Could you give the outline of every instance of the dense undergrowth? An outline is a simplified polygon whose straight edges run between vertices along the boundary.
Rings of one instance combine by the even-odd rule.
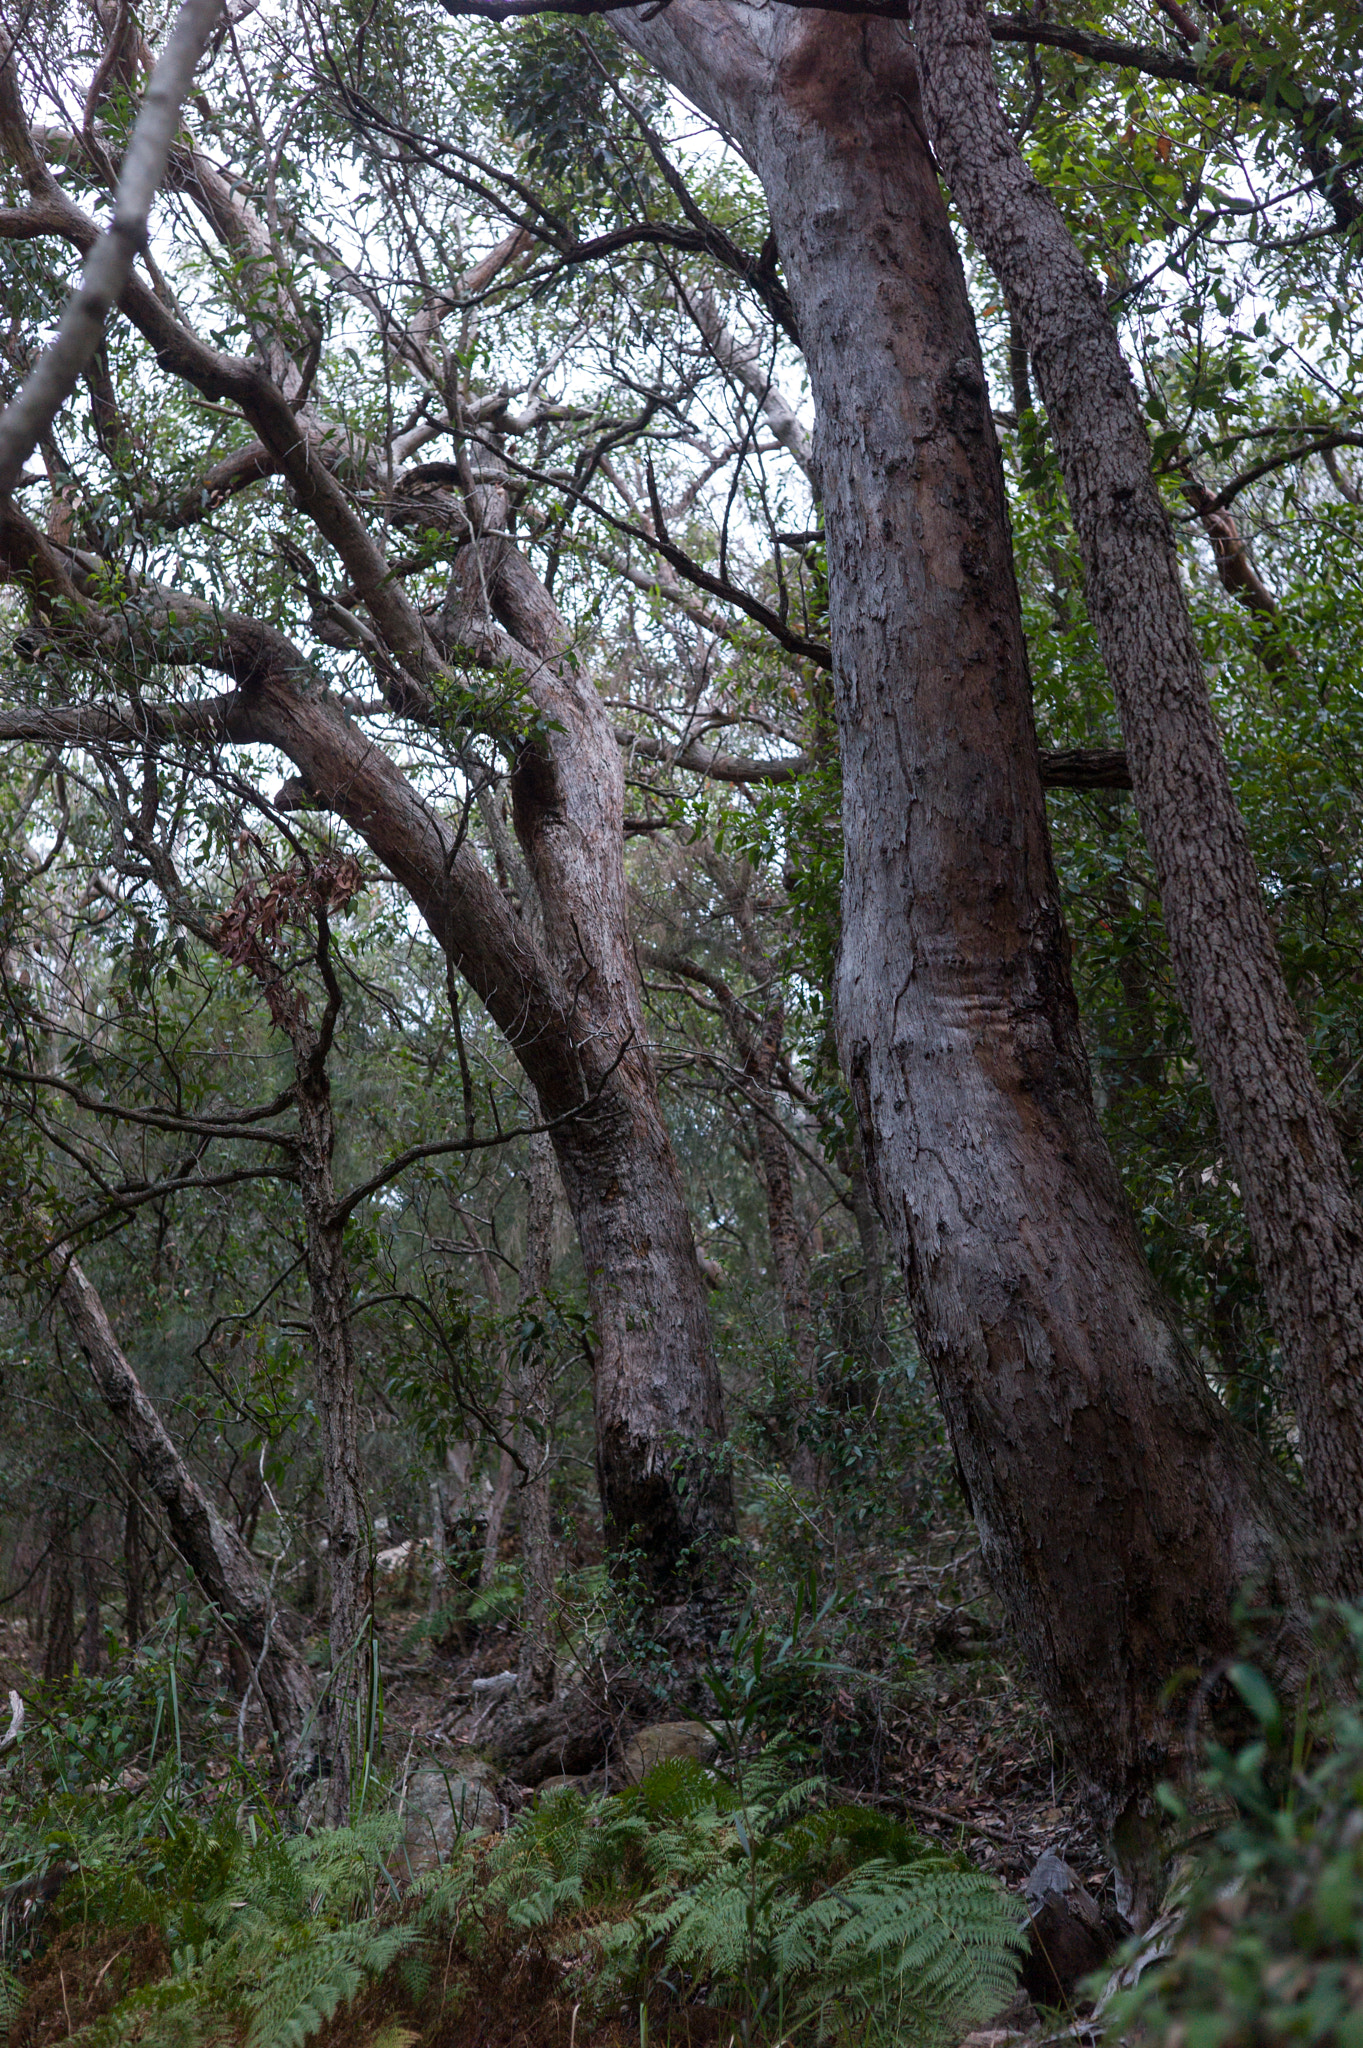
[[[1356,1673],[1329,1686],[1335,1704],[1313,1712],[1308,1700],[1289,1718],[1257,1669],[1240,1665],[1231,1674],[1258,1725],[1257,1738],[1236,1751],[1212,1744],[1193,1799],[1164,1791],[1171,1815],[1197,1845],[1171,1903],[1158,1953],[1136,1982],[1114,1999],[1104,2017],[1109,2038],[1159,2042],[1163,2048],[1280,2048],[1363,2048],[1363,1718],[1359,1711]],[[1212,1842],[1197,1841],[1197,1814],[1218,1807],[1225,1817]],[[1353,1609],[1345,1615],[1354,1655],[1363,1656],[1363,1615]],[[1150,1941],[1133,1945],[1138,1957]]]
[[[1021,1905],[994,1881],[874,1805],[850,1803],[808,1765],[809,1748],[782,1731],[775,1705],[796,1664],[819,1687],[812,1649],[751,1627],[731,1638],[731,1668],[709,1673],[723,1768],[674,1757],[612,1796],[549,1790],[498,1833],[465,1830],[436,1870],[412,1869],[402,1817],[381,1777],[349,1828],[308,1830],[308,1788],[286,1800],[259,1760],[228,1755],[196,1721],[173,1656],[139,1656],[114,1676],[34,1694],[26,1724],[0,1760],[0,2019],[12,2048],[78,2041],[86,2048],[306,2048],[643,2048],[650,2042],[738,2048],[859,2043],[946,2048],[1008,2006],[1026,1939]],[[1351,1612],[1323,1638],[1320,1683],[1290,1719],[1250,1663],[1228,1674],[1258,1732],[1239,1749],[1209,1744],[1190,1782],[1161,1791],[1183,1872],[1167,1916],[1128,1950],[1122,1987],[1093,2022],[1098,2039],[1173,2048],[1363,2048],[1363,1727],[1355,1673],[1339,1661],[1363,1657],[1363,1617]]]
[[[304,1832],[245,1763],[197,1767],[174,1749],[148,1774],[129,1761],[128,1719],[90,1713],[88,1696],[76,1714],[54,1705],[26,1730],[6,1770],[3,1850],[11,2048],[43,2048],[50,2041],[296,2048],[318,2035],[438,2042],[581,2039],[944,2043],[994,2013],[1011,1993],[1023,1940],[1019,1908],[996,1883],[873,1808],[834,1804],[822,1779],[800,1777],[797,1758],[771,1744],[730,1773],[674,1758],[622,1793],[589,1799],[570,1789],[545,1796],[498,1836],[464,1832],[439,1870],[413,1877],[399,1818],[378,1801],[348,1829]]]

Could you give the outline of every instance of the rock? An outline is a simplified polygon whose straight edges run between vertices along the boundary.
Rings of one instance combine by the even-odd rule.
[[[543,1779],[535,1789],[535,1796],[540,1799],[558,1792],[571,1791],[581,1796],[586,1796],[586,1781],[582,1776],[560,1775]]]
[[[517,1691],[518,1675],[515,1670],[507,1670],[493,1675],[473,1678],[471,1688],[476,1701],[485,1705],[508,1696]]]
[[[622,1774],[628,1783],[636,1784],[658,1764],[676,1758],[690,1758],[704,1765],[711,1764],[718,1747],[717,1739],[703,1724],[693,1721],[678,1721],[657,1724],[640,1730],[625,1747],[621,1761]]]
[[[394,1577],[414,1566],[429,1549],[429,1540],[424,1538],[410,1540],[378,1552],[374,1559],[374,1570],[381,1579]]]
[[[1051,1850],[1041,1855],[1022,1889],[1030,1910],[1029,1949],[1020,1973],[1022,1985],[1038,2006],[1071,2007],[1078,1982],[1101,1967],[1116,1946],[1116,1935],[1075,1871]]]
[[[400,1808],[404,1821],[404,1846],[412,1875],[419,1875],[447,1861],[459,1836],[471,1829],[484,1831],[502,1826],[502,1810],[495,1792],[496,1772],[479,1758],[465,1755],[446,1768],[428,1763],[420,1766],[408,1777]]]

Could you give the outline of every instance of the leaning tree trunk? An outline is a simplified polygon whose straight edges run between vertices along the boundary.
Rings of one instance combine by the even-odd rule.
[[[1240,1185],[1260,1273],[1296,1407],[1306,1487],[1343,1589],[1363,1588],[1363,1226],[1343,1150],[1310,1063],[1302,1027],[1288,992],[1229,775],[1183,590],[1169,519],[1151,475],[1151,454],[1140,406],[1097,280],[1090,274],[1053,200],[1035,180],[1002,118],[983,0],[917,0],[913,10],[929,123],[951,190],[969,230],[1000,280],[1032,358],[1057,450],[1084,561],[1088,604],[1117,699],[1136,799],[1157,876],[1177,980]]]
[[[998,448],[963,274],[922,127],[911,51],[902,29],[864,20],[677,0],[656,20],[619,16],[627,37],[732,133],[762,176],[817,405],[816,462],[823,486],[844,787],[846,870],[837,999],[839,1036],[879,1205],[906,1267],[921,1349],[936,1382],[993,1581],[1100,1815],[1137,1855],[1151,1786],[1177,1742],[1177,1674],[1205,1670],[1232,1647],[1234,1598],[1246,1583],[1301,1617],[1289,1552],[1296,1525],[1290,1492],[1217,1404],[1152,1279],[1093,1108],[1048,837]]]
[[[74,1260],[67,1262],[59,1284],[58,1296],[95,1381],[147,1487],[164,1512],[171,1539],[245,1654],[286,1764],[295,1761],[313,1712],[315,1694],[310,1670],[279,1625],[278,1608],[256,1562],[235,1532],[224,1523],[194,1478],[119,1347],[97,1291]]]

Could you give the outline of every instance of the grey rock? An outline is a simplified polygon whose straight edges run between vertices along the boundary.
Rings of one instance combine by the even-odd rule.
[[[621,1760],[622,1775],[628,1783],[636,1784],[658,1764],[677,1758],[690,1758],[706,1766],[712,1762],[718,1747],[716,1737],[703,1724],[693,1721],[678,1721],[656,1724],[638,1731],[625,1748]]]
[[[483,1832],[501,1827],[504,1814],[495,1793],[496,1772],[479,1758],[465,1755],[447,1767],[429,1763],[419,1766],[408,1778],[400,1809],[404,1822],[404,1846],[412,1875],[419,1875],[447,1862],[458,1837],[471,1830]]]

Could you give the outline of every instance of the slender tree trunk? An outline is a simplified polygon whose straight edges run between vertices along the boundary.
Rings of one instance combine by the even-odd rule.
[[[90,1547],[94,1539],[94,1532],[87,1523],[84,1533],[84,1545],[81,1558],[83,1613],[81,1644],[81,1669],[84,1676],[97,1676],[103,1667],[104,1638],[101,1622],[101,1585],[98,1561]]]
[[[49,1519],[49,1559],[46,1577],[44,1649],[42,1675],[47,1684],[61,1684],[71,1678],[76,1655],[75,1598],[69,1509],[64,1500],[53,1506]]]
[[[550,1488],[552,1400],[550,1362],[543,1343],[527,1337],[523,1326],[530,1316],[542,1314],[551,1276],[558,1175],[553,1150],[545,1138],[530,1140],[525,1253],[517,1291],[523,1322],[517,1366],[517,1404],[519,1412],[521,1454],[530,1472],[520,1487],[520,1520],[523,1579],[522,1638],[518,1670],[520,1693],[528,1700],[549,1698],[553,1694],[555,1663],[553,1631],[555,1578]]]
[[[741,1002],[722,976],[680,952],[654,951],[649,957],[665,971],[706,988],[716,1000],[741,1063],[745,1092],[753,1109],[753,1129],[759,1176],[766,1197],[770,1251],[780,1299],[783,1327],[796,1372],[798,1402],[806,1408],[815,1396],[817,1329],[811,1303],[808,1249],[796,1215],[789,1148],[781,1127],[772,1079],[781,1052],[785,1005],[778,991],[758,1029],[753,1012]],[[760,951],[747,905],[745,889],[717,860],[709,865],[711,874],[728,899],[742,940],[747,969],[770,981],[771,966]],[[818,1484],[817,1458],[798,1445],[791,1456],[791,1476],[802,1485]]]
[[[368,1522],[359,1470],[355,1369],[351,1336],[350,1287],[344,1249],[344,1224],[334,1221],[336,1199],[332,1168],[335,1135],[325,1047],[300,1043],[296,1044],[300,1181],[306,1231],[311,1333],[322,1456],[327,1549],[331,1674],[323,1718],[330,1768],[325,1805],[326,1824],[339,1827],[349,1819],[357,1706],[361,1677],[368,1667]]]
[[[59,1284],[59,1299],[95,1381],[147,1487],[164,1512],[172,1541],[192,1570],[206,1598],[224,1618],[249,1661],[285,1763],[294,1762],[314,1707],[315,1693],[309,1668],[279,1627],[276,1604],[255,1559],[219,1515],[191,1473],[119,1347],[97,1292],[74,1260],[66,1265]]]
[[[321,859],[305,872],[291,869],[256,882],[246,878],[212,932],[222,957],[251,973],[261,991],[272,1022],[288,1039],[293,1053],[299,1184],[305,1230],[310,1332],[322,1457],[324,1512],[327,1537],[328,1622],[331,1665],[323,1713],[324,1754],[329,1766],[324,1809],[327,1824],[338,1827],[350,1818],[350,1793],[356,1761],[356,1704],[372,1646],[366,1587],[369,1573],[368,1524],[360,1475],[350,1286],[345,1254],[345,1217],[338,1213],[333,1171],[336,1132],[327,1062],[343,1000],[332,960],[329,912],[346,904],[362,884],[358,862]],[[320,1024],[309,1024],[305,996],[286,980],[273,948],[280,921],[264,908],[272,900],[294,906],[289,915],[316,928],[315,960],[328,998]]]
[[[1151,1788],[1179,1737],[1171,1680],[1230,1651],[1234,1599],[1245,1582],[1302,1618],[1290,1547],[1297,1530],[1291,1493],[1217,1405],[1152,1280],[1093,1108],[1049,846],[1000,462],[965,282],[923,130],[911,49],[894,24],[675,0],[656,20],[621,15],[622,32],[732,133],[762,178],[818,408],[814,455],[824,491],[847,855],[837,999],[839,1037],[879,1206],[906,1267],[922,1354],[936,1382],[993,1580],[1100,1817],[1120,1834],[1128,1867],[1141,1865]]]
[[[914,12],[929,124],[961,215],[1001,282],[1030,352],[1061,464],[1085,565],[1088,603],[1121,714],[1133,786],[1159,883],[1177,981],[1240,1185],[1268,1305],[1282,1348],[1300,1431],[1303,1471],[1323,1543],[1335,1542],[1337,1582],[1353,1592],[1363,1583],[1363,1226],[1343,1151],[1311,1066],[1301,1025],[1287,990],[1229,775],[1180,579],[1170,523],[1151,475],[1151,455],[1139,403],[1097,281],[1088,271],[1054,203],[1035,180],[1010,135],[999,104],[983,0],[917,0]]]
[[[781,1048],[785,1008],[779,994],[766,1013],[760,1038],[749,1043],[744,1053],[744,1071],[753,1088],[758,1113],[754,1120],[757,1151],[767,1204],[770,1249],[779,1287],[784,1329],[805,1399],[813,1394],[816,1357],[816,1333],[810,1294],[810,1275],[807,1248],[795,1207],[790,1149],[780,1128],[772,1077]]]
[[[137,1466],[135,1460],[128,1476],[124,1517],[122,1566],[124,1593],[124,1631],[128,1648],[135,1647],[140,1641],[146,1625],[144,1610],[144,1549],[141,1526],[141,1510],[136,1491]]]

